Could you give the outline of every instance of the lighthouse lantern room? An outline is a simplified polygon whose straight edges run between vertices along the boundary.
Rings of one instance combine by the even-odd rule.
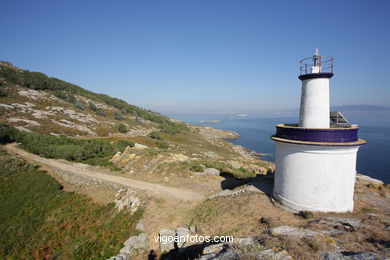
[[[299,78],[302,82],[299,124],[280,124],[276,126],[276,134],[270,138],[276,142],[276,155],[275,162],[276,166],[273,196],[288,207],[297,210],[306,210],[328,212],[345,212],[353,210],[353,199],[356,169],[356,159],[359,146],[366,142],[358,137],[358,125],[340,124],[330,120],[329,81],[333,74],[333,57],[320,56],[316,48],[314,56],[301,61],[300,74]]]

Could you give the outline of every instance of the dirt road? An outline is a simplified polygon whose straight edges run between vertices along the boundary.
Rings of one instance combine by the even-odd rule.
[[[9,151],[19,155],[29,161],[41,165],[48,166],[54,170],[57,169],[68,171],[75,175],[86,177],[90,177],[112,183],[128,187],[135,190],[144,191],[151,195],[162,196],[166,196],[180,200],[191,201],[200,201],[204,199],[204,195],[185,189],[183,189],[145,182],[110,174],[109,171],[100,168],[78,163],[73,163],[63,160],[50,159],[44,158],[26,151],[17,147],[17,144],[14,143],[3,146]]]

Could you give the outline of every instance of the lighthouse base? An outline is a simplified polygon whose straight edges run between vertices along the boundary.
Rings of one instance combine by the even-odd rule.
[[[351,146],[334,146],[306,145],[283,142],[276,141],[276,167],[273,196],[279,201],[289,208],[299,211],[303,210],[327,212],[344,212],[353,211],[353,200],[356,171],[356,158],[359,145]]]

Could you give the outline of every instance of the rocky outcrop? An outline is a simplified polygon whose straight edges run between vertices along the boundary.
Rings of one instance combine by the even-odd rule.
[[[307,229],[299,228],[288,226],[278,226],[280,227],[276,227],[269,230],[269,233],[272,235],[294,236],[299,237],[310,237],[314,236],[321,235],[321,233]]]
[[[118,211],[127,210],[131,212],[131,214],[134,214],[137,210],[143,206],[143,204],[137,195],[137,192],[129,190],[130,189],[120,189],[116,195],[115,203],[115,207]]]
[[[143,233],[142,233],[137,236],[131,236],[129,239],[124,242],[124,246],[120,251],[120,253],[116,256],[112,257],[107,260],[130,260],[132,256],[136,255],[147,250],[148,250],[149,243],[148,242],[148,238],[147,234]]]

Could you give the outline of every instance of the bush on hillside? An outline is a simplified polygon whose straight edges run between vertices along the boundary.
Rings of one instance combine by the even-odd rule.
[[[89,107],[89,109],[96,112],[97,111],[97,107],[96,106],[93,102],[89,101],[88,103]]]
[[[124,117],[122,113],[120,112],[115,112],[114,117],[116,120],[124,120]]]
[[[121,133],[127,133],[128,131],[125,125],[121,123],[117,125],[117,130]]]
[[[148,134],[149,137],[153,139],[160,140],[162,140],[162,138],[158,132],[152,132]]]
[[[72,161],[77,161],[81,162],[93,158],[100,158],[103,160],[107,160],[113,156],[116,152],[125,150],[126,146],[134,147],[134,143],[130,141],[122,140],[115,143],[111,143],[107,140],[97,139],[77,139],[64,136],[58,137],[50,135],[30,132],[22,132],[7,124],[0,124],[0,143],[18,142],[22,144],[23,148],[30,152],[47,158],[64,159]]]

